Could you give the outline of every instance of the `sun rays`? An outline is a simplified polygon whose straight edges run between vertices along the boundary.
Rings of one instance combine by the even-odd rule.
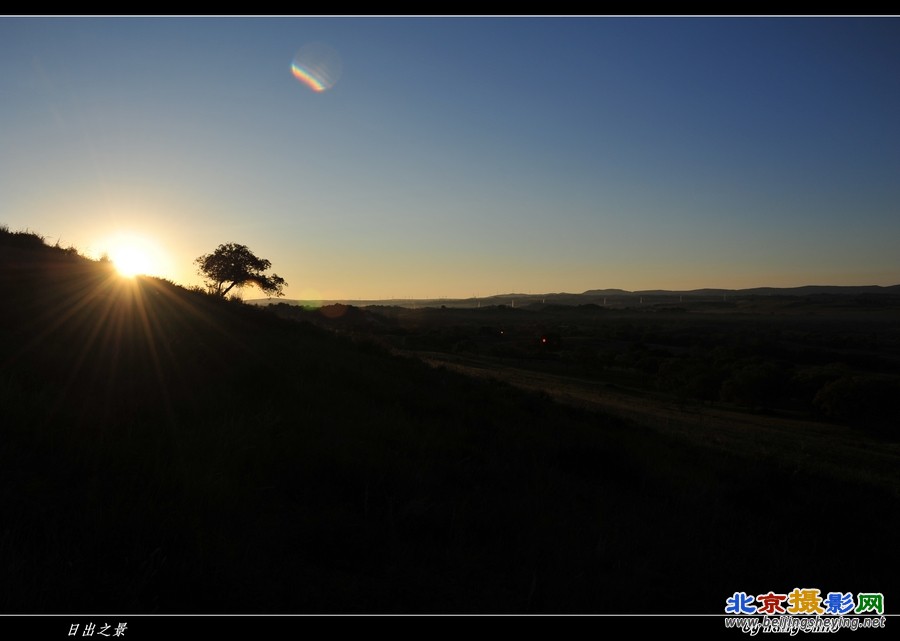
[[[36,358],[35,354],[55,354],[54,359],[63,365],[48,373],[54,380],[54,396],[46,399],[46,417],[66,418],[83,425],[127,426],[150,416],[171,416],[171,407],[196,389],[196,378],[190,374],[195,363],[215,357],[209,353],[219,351],[205,346],[212,336],[227,343],[237,340],[221,328],[215,315],[208,310],[201,295],[185,291],[163,279],[139,276],[123,278],[121,267],[110,260],[103,269],[104,261],[66,264],[43,273],[40,288],[45,304],[32,315],[33,334],[11,356],[11,362]]]

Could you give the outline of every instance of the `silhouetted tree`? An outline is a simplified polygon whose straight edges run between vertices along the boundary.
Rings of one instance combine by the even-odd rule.
[[[283,296],[282,289],[287,283],[275,273],[270,276],[263,273],[271,267],[271,261],[256,257],[246,246],[233,243],[221,244],[212,254],[204,255],[196,259],[199,274],[206,278],[206,284],[209,290],[219,296],[224,297],[235,287],[241,288],[246,285],[257,285],[266,295]]]

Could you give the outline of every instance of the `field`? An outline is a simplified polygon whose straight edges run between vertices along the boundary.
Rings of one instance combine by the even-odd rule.
[[[673,310],[668,303],[641,308],[605,309],[594,306],[533,306],[524,309],[426,310],[370,308],[371,314],[388,322],[387,326],[370,323],[355,326],[399,353],[476,377],[489,378],[545,394],[562,403],[590,409],[699,443],[802,467],[830,468],[833,473],[879,477],[879,483],[890,485],[898,482],[896,453],[900,375],[900,298],[825,296],[814,299],[750,296],[727,305],[704,302]]]
[[[467,308],[330,307],[316,311],[282,307],[276,313],[314,321],[361,341],[371,341],[396,354],[478,379],[503,382],[592,415],[605,424],[603,437],[608,439],[611,422],[624,427],[629,441],[612,448],[622,454],[642,452],[641,469],[616,478],[655,479],[633,506],[646,526],[716,541],[703,548],[709,559],[693,558],[698,578],[730,565],[737,573],[781,572],[774,567],[802,567],[805,578],[830,575],[828,550],[848,550],[849,543],[888,534],[897,525],[894,506],[900,493],[900,448],[897,437],[900,346],[900,302],[895,296],[749,296],[728,302],[652,303],[645,306],[608,308],[592,305]],[[756,567],[740,569],[741,558],[728,556],[727,530]],[[676,493],[660,506],[651,498],[662,486]],[[648,559],[666,546],[646,542]],[[877,497],[880,505],[859,503],[862,497]],[[882,553],[892,548],[885,538]],[[858,563],[850,574],[864,571]]]

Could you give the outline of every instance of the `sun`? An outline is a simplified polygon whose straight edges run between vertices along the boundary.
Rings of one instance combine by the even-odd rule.
[[[151,269],[151,262],[147,254],[140,247],[125,245],[115,250],[111,256],[111,259],[117,270],[121,275],[130,278],[141,274],[145,274]]]
[[[149,240],[136,236],[126,236],[122,235],[110,240],[107,253],[111,261],[120,275],[127,278],[132,278],[138,275],[157,275],[161,268],[159,253]]]

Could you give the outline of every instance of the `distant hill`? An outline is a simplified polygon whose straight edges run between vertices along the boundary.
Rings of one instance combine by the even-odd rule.
[[[374,306],[472,308],[482,306],[500,305],[523,306],[536,303],[571,305],[594,304],[618,304],[634,302],[642,297],[668,297],[673,300],[687,297],[691,299],[732,297],[737,296],[795,296],[885,294],[900,295],[900,285],[886,286],[869,285],[865,286],[807,286],[787,288],[764,287],[743,289],[722,289],[708,288],[689,290],[645,290],[631,291],[619,289],[603,289],[589,290],[581,293],[507,294],[459,299],[390,299],[305,301],[296,299],[250,299],[246,303],[264,306],[272,304],[309,305],[313,306],[341,304],[359,307]]]
[[[644,290],[633,292],[634,294],[647,295],[674,295],[697,296],[720,296],[724,294],[733,295],[798,296],[828,294],[838,294],[857,295],[867,293],[890,293],[895,294],[900,293],[900,285],[888,286],[870,285],[872,286],[806,286],[786,288],[779,288],[765,287],[742,289],[716,289],[710,288],[680,291],[660,290]]]

